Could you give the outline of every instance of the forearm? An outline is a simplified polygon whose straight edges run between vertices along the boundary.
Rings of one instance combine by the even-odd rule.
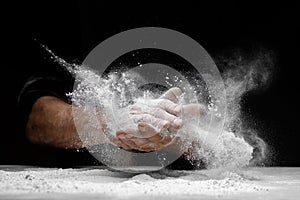
[[[58,98],[50,96],[45,96],[40,98],[34,103],[33,107],[28,119],[26,130],[26,134],[28,139],[33,143],[38,144],[47,145],[60,148],[78,148],[82,147],[81,141],[77,133],[73,118],[72,109],[71,105],[66,103]]]

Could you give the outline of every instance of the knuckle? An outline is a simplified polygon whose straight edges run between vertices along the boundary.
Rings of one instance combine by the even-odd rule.
[[[173,87],[172,90],[173,88],[173,93],[174,91],[177,95],[178,94],[182,93],[182,90],[178,87]]]
[[[163,107],[164,106],[168,104],[168,100],[166,99],[162,99],[159,101],[159,105]]]
[[[151,121],[151,116],[148,114],[142,114],[141,119],[141,121]]]
[[[158,122],[157,122],[159,126],[159,128],[168,128],[169,126],[169,122],[165,120],[158,120]]]
[[[164,113],[162,109],[160,108],[154,108],[153,111],[154,116],[159,117],[164,115]]]
[[[135,104],[133,105],[131,105],[129,106],[129,110],[136,110],[140,111],[141,109],[141,107]]]

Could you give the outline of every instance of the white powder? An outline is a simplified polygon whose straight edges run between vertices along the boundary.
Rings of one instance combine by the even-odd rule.
[[[247,179],[236,173],[230,172],[218,172],[209,170],[189,172],[177,172],[174,177],[167,174],[155,172],[148,174],[133,175],[105,170],[95,169],[86,170],[80,169],[49,169],[29,170],[16,172],[8,171],[0,171],[0,194],[15,194],[56,193],[79,194],[83,193],[94,194],[103,194],[111,196],[121,196],[119,197],[146,195],[158,195],[162,196],[177,195],[212,195],[231,194],[245,192],[269,191],[267,187],[261,186]],[[174,175],[175,171],[169,173]],[[214,174],[214,178],[209,174]]]
[[[255,131],[245,128],[242,118],[241,107],[240,102],[243,95],[247,92],[262,86],[269,81],[271,74],[270,66],[273,65],[271,56],[263,52],[258,52],[257,56],[249,58],[238,55],[237,57],[221,57],[217,59],[219,66],[224,60],[230,64],[230,68],[224,68],[222,76],[226,87],[227,99],[227,110],[225,122],[225,129],[220,137],[216,138],[212,137],[213,144],[205,141],[210,138],[210,135],[219,135],[213,131],[204,133],[206,123],[198,124],[193,124],[193,119],[187,119],[180,136],[186,141],[186,148],[192,149],[189,158],[192,160],[200,160],[205,163],[207,168],[226,168],[231,169],[243,167],[255,162],[255,160],[261,162],[265,158],[266,144],[257,136]],[[80,107],[91,107],[101,108],[104,113],[112,133],[116,133],[116,120],[121,120],[117,123],[127,126],[131,126],[133,124],[122,121],[128,117],[114,117],[124,115],[124,110],[119,111],[115,108],[112,113],[108,106],[116,93],[118,94],[119,104],[117,106],[125,107],[130,104],[128,99],[140,98],[141,96],[129,97],[128,92],[133,95],[137,91],[135,79],[139,81],[140,77],[136,77],[136,74],[124,73],[120,74],[121,78],[117,78],[116,74],[112,74],[106,79],[102,78],[95,72],[84,66],[74,64],[70,64],[57,56],[46,47],[45,47],[54,60],[75,76],[78,83],[77,87],[72,93],[68,94],[71,98],[74,105]],[[88,144],[90,140],[94,141],[100,131],[93,131],[97,125],[94,119],[90,119],[91,123],[86,123],[84,132],[88,132],[89,138],[81,138],[83,142]],[[181,84],[181,88],[189,88],[180,76],[172,77],[176,82]],[[180,103],[187,104],[191,96],[188,92],[183,95]],[[245,138],[252,144],[250,146],[243,138]],[[260,152],[254,155],[254,148]],[[214,103],[208,102],[208,108]],[[118,160],[114,154],[113,160]],[[171,78],[167,75],[166,80]],[[95,118],[93,114],[90,118]],[[110,159],[109,155],[105,156]],[[90,112],[88,108],[86,112]],[[104,153],[109,154],[109,152]]]

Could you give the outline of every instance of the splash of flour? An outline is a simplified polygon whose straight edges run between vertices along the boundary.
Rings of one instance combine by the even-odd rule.
[[[248,193],[260,195],[271,190],[275,191],[269,183],[281,183],[278,181],[270,180],[263,182],[255,181],[251,181],[243,175],[246,171],[239,175],[235,173],[227,172],[222,172],[218,173],[207,170],[194,171],[188,174],[183,174],[179,177],[168,176],[164,176],[156,172],[149,174],[141,174],[137,175],[127,174],[120,174],[106,170],[96,169],[40,169],[28,169],[21,171],[8,171],[0,170],[0,198],[7,199],[11,194],[13,198],[8,199],[18,199],[16,195],[20,195],[27,196],[37,194],[43,195],[43,199],[47,194],[49,199],[58,194],[61,199],[65,199],[67,194],[76,194],[75,200],[80,194],[84,198],[89,197],[91,194],[93,198],[106,197],[106,194],[109,198],[116,199],[125,198],[136,199],[158,196],[163,199],[167,199],[174,196],[174,198],[187,196],[188,200],[196,196],[200,198],[210,196],[216,198],[220,198],[220,196],[231,194],[234,195]],[[31,198],[38,199],[42,196],[30,196]],[[275,176],[267,176],[270,177],[277,177]]]
[[[225,124],[225,129],[245,139],[253,148],[253,157],[250,163],[253,165],[264,165],[265,160],[267,162],[272,153],[270,147],[257,135],[259,135],[258,131],[252,128],[250,120],[245,118],[245,113],[242,112],[243,104],[243,97],[250,92],[260,92],[266,89],[270,85],[275,69],[274,67],[276,63],[274,52],[268,49],[261,47],[256,47],[245,50],[246,49],[237,48],[227,49],[225,53],[218,54],[214,59],[221,73],[226,89],[227,97],[227,116]]]
[[[187,157],[196,167],[202,167],[200,163],[205,163],[206,168],[233,168],[246,166],[250,164],[250,161],[257,160],[264,160],[266,145],[253,131],[246,136],[242,130],[243,124],[242,119],[240,102],[243,95],[248,91],[256,88],[269,80],[269,71],[264,68],[264,64],[261,57],[244,61],[242,57],[226,59],[231,62],[229,68],[224,69],[222,75],[226,86],[227,100],[227,116],[225,125],[225,129],[217,140],[214,145],[204,144],[202,136],[204,131],[203,127],[193,124],[188,124],[184,130],[181,136],[186,142],[189,150]],[[101,109],[104,113],[109,113],[108,109],[105,105],[110,104],[110,100],[114,98],[116,93],[118,94],[119,104],[119,108],[126,108],[130,102],[134,101],[138,98],[154,98],[156,94],[144,93],[137,92],[136,83],[132,78],[133,74],[124,73],[120,74],[116,73],[111,74],[104,78],[91,69],[82,65],[70,64],[56,55],[47,48],[46,49],[51,55],[53,59],[76,77],[77,87],[73,92],[67,94],[71,99],[74,105],[78,107],[95,107]],[[110,127],[115,128],[114,116],[108,114],[106,117]],[[186,103],[188,94],[183,93],[180,103]],[[184,81],[178,77],[174,77],[184,87]],[[259,148],[260,154],[252,154],[255,148]],[[246,142],[244,138],[251,138],[253,142]],[[218,61],[226,61],[224,57],[220,57]],[[122,117],[123,109],[122,112],[115,114]],[[87,130],[92,130],[88,126]],[[116,129],[111,132],[117,132]],[[118,111],[117,107],[114,111]],[[221,63],[217,62],[217,65]],[[87,124],[93,124],[92,122]]]

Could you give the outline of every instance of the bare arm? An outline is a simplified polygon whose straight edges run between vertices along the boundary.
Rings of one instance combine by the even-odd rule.
[[[79,148],[98,144],[109,143],[106,136],[104,136],[103,129],[106,129],[105,117],[101,117],[101,113],[98,113],[98,121],[99,119],[102,127],[87,127],[90,123],[89,112],[84,112],[77,107],[78,114],[80,118],[76,120],[76,127],[74,122],[72,106],[58,98],[51,96],[43,96],[36,100],[33,106],[30,114],[28,120],[26,128],[26,134],[29,141],[35,144],[46,145],[55,147],[60,148]],[[76,128],[80,128],[81,137],[79,137]],[[146,130],[146,132],[151,132],[151,130]],[[85,141],[83,145],[81,139]],[[170,141],[167,141],[168,144]],[[148,143],[149,141],[145,142]]]
[[[93,129],[89,129],[85,131],[89,118],[88,113],[78,110],[80,114],[80,118],[75,125],[73,118],[72,106],[57,98],[52,96],[43,96],[36,100],[33,106],[27,122],[26,133],[27,137],[32,143],[51,146],[59,148],[78,148],[86,146],[104,143],[108,142],[101,129],[101,127],[97,127]],[[123,132],[124,133],[117,132],[117,138],[114,139],[114,143],[127,149],[140,149],[140,145],[146,145],[145,147],[147,151],[156,150],[156,148],[161,148],[172,141],[167,138],[162,138],[159,133],[154,134],[153,137],[140,139],[133,141],[138,144],[133,144],[131,134]],[[81,138],[88,138],[88,143],[83,144],[80,139],[77,133],[76,127],[80,127],[80,132],[87,135],[81,135]],[[99,118],[102,128],[106,129],[105,121],[100,112]],[[164,113],[163,116],[163,121],[167,120],[171,123],[176,122],[172,119],[168,119]],[[146,134],[153,132],[153,129],[141,131]],[[179,89],[170,89],[168,95]],[[147,147],[153,142],[154,147]],[[169,102],[168,106],[177,104]],[[124,134],[131,137],[123,137]],[[176,92],[181,94],[181,90]],[[93,133],[91,138],[89,133]],[[177,130],[180,126],[176,127]],[[171,97],[167,97],[167,99]]]
[[[66,103],[58,98],[51,96],[43,96],[36,100],[33,106],[27,122],[26,133],[27,137],[32,143],[52,146],[60,148],[78,148],[82,147],[82,144],[76,130],[75,125],[73,119],[72,109],[71,105]]]

